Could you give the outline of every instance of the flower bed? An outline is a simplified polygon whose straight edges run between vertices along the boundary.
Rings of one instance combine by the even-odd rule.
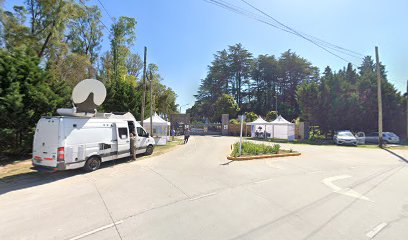
[[[242,144],[242,153],[243,154],[239,155],[239,142],[234,143],[232,146],[232,150],[231,154],[227,158],[230,160],[247,160],[265,158],[281,157],[288,156],[299,156],[300,153],[289,150],[282,150],[279,144],[270,145],[254,143],[252,142],[244,141]]]

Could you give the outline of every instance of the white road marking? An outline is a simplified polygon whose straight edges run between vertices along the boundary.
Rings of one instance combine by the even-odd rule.
[[[336,176],[327,178],[322,180],[322,184],[323,183],[332,189],[333,189],[334,192],[348,196],[359,199],[373,202],[373,201],[361,194],[352,189],[348,188],[341,188],[331,182],[339,180],[344,179],[352,177],[348,175],[339,175],[341,176]]]
[[[93,230],[82,234],[77,236],[70,239],[68,240],[77,240],[93,234],[115,226],[116,225],[114,224],[118,225],[124,222],[122,221],[124,220],[120,220],[120,221],[115,222],[115,224],[111,223],[113,224],[109,224]]]
[[[192,198],[188,199],[191,201],[197,200],[198,199],[207,197],[212,196],[218,193],[214,192],[212,193],[202,195]]]
[[[268,178],[270,179],[265,179],[253,182],[255,184],[257,184],[269,181],[273,180],[273,178]]]
[[[376,227],[366,234],[366,236],[370,238],[371,239],[373,238],[382,230],[388,225],[388,223],[384,223],[386,222],[382,223],[376,226]]]

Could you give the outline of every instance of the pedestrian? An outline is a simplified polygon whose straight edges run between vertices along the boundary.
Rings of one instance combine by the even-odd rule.
[[[174,128],[171,130],[172,141],[174,141],[175,136],[176,132]]]
[[[137,136],[134,132],[131,132],[130,135],[130,147],[132,160],[136,160],[136,152],[137,148],[136,146],[137,138],[136,140]]]
[[[188,128],[186,128],[184,134],[184,143],[185,145],[188,141],[190,136],[190,132]]]

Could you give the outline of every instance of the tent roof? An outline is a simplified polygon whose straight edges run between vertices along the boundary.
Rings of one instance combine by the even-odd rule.
[[[170,122],[168,122],[163,119],[158,115],[156,114],[158,113],[154,113],[154,115],[152,117],[152,123],[155,125],[170,125]],[[143,121],[145,123],[143,124],[148,123],[150,124],[150,118],[148,118]]]
[[[275,120],[270,123],[275,124],[292,124],[292,123],[283,118],[280,114]]]
[[[270,123],[266,121],[259,116],[258,119],[254,120],[256,121],[245,123],[248,125],[267,125]]]

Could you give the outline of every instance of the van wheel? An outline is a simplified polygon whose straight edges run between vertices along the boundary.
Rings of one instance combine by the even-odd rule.
[[[151,155],[153,152],[153,147],[154,146],[151,145],[147,146],[145,154],[147,155]]]
[[[90,172],[94,171],[98,169],[99,169],[99,168],[101,164],[101,160],[97,157],[90,157],[86,162],[84,167],[85,171]]]

